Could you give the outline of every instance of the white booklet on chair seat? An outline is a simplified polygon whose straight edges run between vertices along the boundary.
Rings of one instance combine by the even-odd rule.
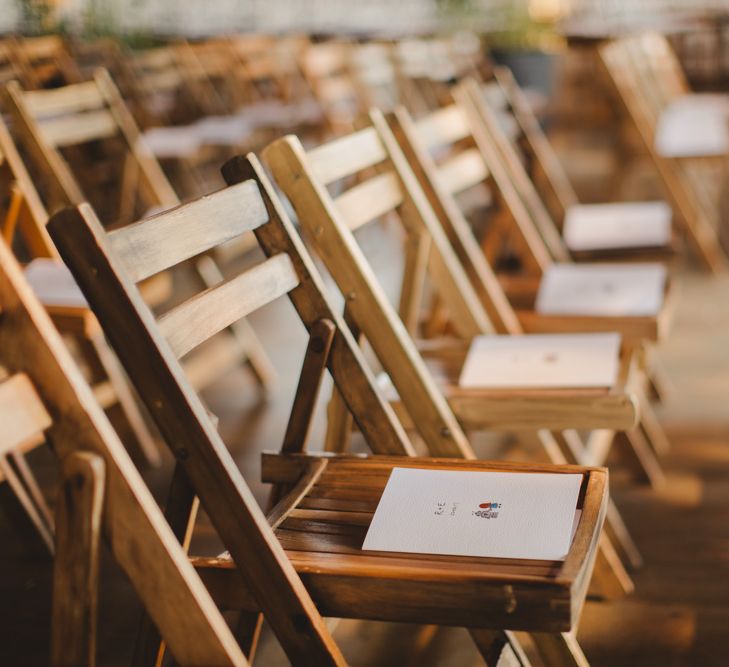
[[[662,112],[658,121],[655,138],[655,147],[660,156],[676,158],[685,157],[718,156],[729,154],[729,96],[718,94],[688,94],[673,100]]]
[[[546,315],[561,315],[622,317],[653,316],[658,314],[664,302],[664,293],[667,275],[666,266],[656,263],[616,264],[612,263],[596,263],[592,264],[553,264],[544,272],[539,288],[535,305],[536,312]]]
[[[671,210],[667,203],[662,201],[582,204],[569,207],[565,215],[563,236],[569,249],[575,251],[592,251],[634,248],[650,248],[667,246],[671,238]]]
[[[392,472],[369,527],[362,550],[466,556],[529,559],[562,560],[566,557],[578,519],[576,513],[579,494],[583,478],[582,474],[531,473],[393,468]]]
[[[60,260],[49,258],[37,258],[30,262],[25,269],[25,276],[41,303],[47,306],[88,307],[88,303],[70,271]]]
[[[587,333],[583,334],[538,334],[517,336],[501,335],[487,335],[476,337],[472,342],[460,375],[459,386],[463,388],[527,388],[595,388],[612,387],[618,374],[621,337],[619,333]]]

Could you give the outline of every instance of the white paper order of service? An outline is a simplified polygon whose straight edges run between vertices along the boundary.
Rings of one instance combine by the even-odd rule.
[[[578,474],[492,472],[394,468],[375,512],[362,548],[366,550],[447,555],[528,559],[563,560],[569,551],[582,477]]]

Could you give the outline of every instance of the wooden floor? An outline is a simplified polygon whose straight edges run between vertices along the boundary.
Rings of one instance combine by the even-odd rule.
[[[611,490],[643,553],[646,565],[634,575],[638,592],[623,601],[608,603],[588,602],[578,636],[591,663],[597,667],[619,666],[702,667],[726,665],[729,646],[729,363],[729,280],[687,274],[683,276],[683,293],[671,339],[660,349],[660,360],[674,386],[660,413],[669,430],[674,448],[664,461],[670,483],[659,493],[621,481]],[[260,501],[265,501],[265,488],[257,482],[261,449],[278,449],[303,352],[304,334],[288,301],[280,300],[252,318],[266,346],[275,357],[280,382],[266,397],[260,395],[247,373],[235,370],[205,396],[212,410],[221,418],[221,430]],[[29,544],[3,513],[0,517],[0,665],[29,667],[47,665],[50,588],[50,562],[37,545]],[[334,631],[351,665],[477,665],[478,659],[465,632],[456,629],[435,633],[427,629],[340,621]],[[140,611],[132,590],[113,564],[106,563],[102,590],[99,665],[129,665]],[[270,633],[265,634],[256,664],[276,666],[288,664]],[[52,454],[39,449],[31,459],[50,492],[54,471]],[[219,547],[213,533],[203,525],[193,546],[195,552],[214,553]],[[169,477],[169,462],[160,470],[145,473],[153,489],[160,493]],[[483,457],[494,456],[492,439],[479,438],[479,452]],[[321,441],[321,422],[312,437],[312,448]]]

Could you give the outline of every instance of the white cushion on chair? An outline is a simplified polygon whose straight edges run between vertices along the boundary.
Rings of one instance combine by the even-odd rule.
[[[612,263],[596,263],[592,264],[553,264],[544,272],[538,291],[535,307],[537,312],[546,315],[567,315],[609,317],[621,317],[656,316],[663,305],[667,274],[666,267],[659,263],[616,264]]]
[[[650,202],[634,202],[582,204],[569,207],[565,215],[563,235],[567,247],[574,251],[589,251],[636,248],[655,248],[669,245],[671,238],[671,209],[665,201],[652,201]]]
[[[655,147],[658,153],[665,157],[692,157],[729,155],[729,95],[711,94],[693,94],[682,96],[672,101],[661,113],[656,130]]]

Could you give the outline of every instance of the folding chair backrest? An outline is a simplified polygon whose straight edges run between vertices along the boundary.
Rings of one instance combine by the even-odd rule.
[[[493,96],[503,101],[499,110],[510,122],[515,133],[511,141],[520,152],[527,169],[554,219],[560,224],[563,222],[566,211],[572,206],[579,204],[579,200],[562,164],[539,122],[526,95],[519,85],[510,69],[499,66],[493,68],[494,78],[482,88],[487,104]]]
[[[402,120],[401,126],[411,125],[410,132],[403,132],[401,138],[412,147],[419,146],[410,153],[409,160],[423,164],[430,163],[431,182],[437,182],[442,192],[440,200],[453,199],[477,187],[487,187],[492,197],[501,204],[499,213],[509,215],[516,225],[515,239],[526,269],[538,275],[551,265],[552,259],[540,234],[536,229],[530,212],[513,182],[509,169],[490,133],[485,127],[478,109],[471,102],[469,94],[460,85],[452,92],[457,102],[441,108],[421,118],[412,126],[406,119],[407,113],[403,110],[395,114]],[[452,203],[449,207],[449,214],[439,210],[440,224],[449,225],[448,218],[456,220],[458,204]],[[452,241],[456,244],[458,236],[465,238],[465,230],[448,230]],[[474,256],[467,262],[464,254],[460,258],[467,266],[475,262]],[[499,122],[492,115],[488,115],[492,124]],[[467,252],[466,248],[460,248],[461,253]]]
[[[412,454],[413,448],[389,405],[381,398],[353,337],[326,301],[320,279],[255,159],[240,159],[228,166],[225,178],[238,184],[199,200],[107,234],[86,204],[60,213],[49,223],[49,230],[91,304],[156,423],[183,468],[228,550],[294,664],[338,664],[341,659],[312,603],[201,403],[184,376],[178,358],[239,318],[287,293],[312,336],[323,326],[333,331],[330,355],[323,355],[336,383],[369,445],[379,453]],[[183,302],[156,320],[141,300],[135,283],[249,231],[254,231],[268,258],[258,265]],[[285,442],[286,448],[302,449],[310,416],[295,404]],[[304,407],[316,395],[318,376],[311,391],[300,392]]]
[[[517,317],[474,234],[472,227],[460,205],[458,196],[491,183],[491,174],[473,138],[469,117],[459,105],[454,104],[429,114],[417,121],[413,120],[404,107],[397,107],[390,120],[393,131],[414,173],[469,279],[498,333],[520,334],[522,330]]]
[[[127,222],[140,214],[134,206],[135,201],[143,211],[153,207],[168,208],[177,204],[179,200],[156,159],[145,147],[138,128],[107,71],[99,69],[91,81],[50,90],[24,91],[16,81],[7,86],[7,99],[21,145],[26,149],[37,171],[49,189],[47,207],[51,213],[62,207],[87,201],[100,203],[102,210],[109,210],[110,191],[84,193],[61,151],[82,146],[98,140],[115,139],[121,142],[122,160],[116,155],[115,160],[123,165],[118,207],[112,219],[118,222]],[[87,165],[87,171],[95,171],[96,164]]]
[[[503,197],[505,184],[497,182],[501,179],[496,175],[502,168],[521,202],[521,208],[525,209],[528,215],[524,220],[524,225],[516,224],[523,237],[530,223],[536,242],[540,241],[544,252],[548,254],[551,261],[570,262],[571,258],[558,227],[547,208],[524,165],[514,145],[510,140],[499,121],[498,116],[485,100],[478,83],[473,78],[467,78],[454,89],[453,96],[462,106],[471,119],[474,136],[483,140],[479,142],[479,149],[493,175],[498,189]],[[520,215],[513,207],[513,203],[505,198],[504,198],[514,220]]]
[[[171,46],[163,46],[129,53],[125,59],[125,76],[131,96],[131,103],[138,122],[144,127],[173,124],[185,118],[185,114],[181,114],[180,107],[186,102],[184,91],[184,77],[179,68],[175,48]]]
[[[337,133],[351,130],[355,119],[363,110],[358,93],[348,69],[348,55],[350,44],[333,41],[309,45],[301,54],[301,69],[323,111],[331,130]]]
[[[391,59],[389,44],[373,42],[361,45],[351,45],[349,55],[349,69],[354,83],[363,102],[364,108],[376,107],[383,111],[389,111],[400,102],[399,95],[399,87],[394,65]]]
[[[17,436],[43,429],[61,462],[79,452],[93,453],[104,460],[108,494],[103,519],[103,530],[112,552],[163,635],[176,659],[183,664],[245,665],[246,661],[226,624],[163,517],[158,506],[74,363],[47,315],[23,277],[22,271],[6,245],[0,240],[0,363],[12,376],[0,386],[0,394],[13,383],[20,393],[23,409],[33,411],[23,422],[15,421]],[[3,417],[3,437],[7,436],[9,420]],[[20,404],[10,415],[17,421],[21,408]]]
[[[273,143],[264,150],[265,159],[296,211],[300,224],[307,230],[321,257],[346,300],[345,312],[372,347],[398,392],[405,407],[433,455],[470,456],[470,448],[441,393],[428,372],[407,330],[415,331],[424,290],[426,275],[430,275],[432,285],[448,308],[456,331],[466,340],[493,330],[489,320],[405,160],[382,115],[374,110],[371,114],[371,126],[306,152],[297,138],[290,136]],[[399,220],[406,234],[404,278],[400,296],[401,319],[389,301],[353,232],[387,215]],[[357,174],[357,184],[334,197],[326,187]]]

